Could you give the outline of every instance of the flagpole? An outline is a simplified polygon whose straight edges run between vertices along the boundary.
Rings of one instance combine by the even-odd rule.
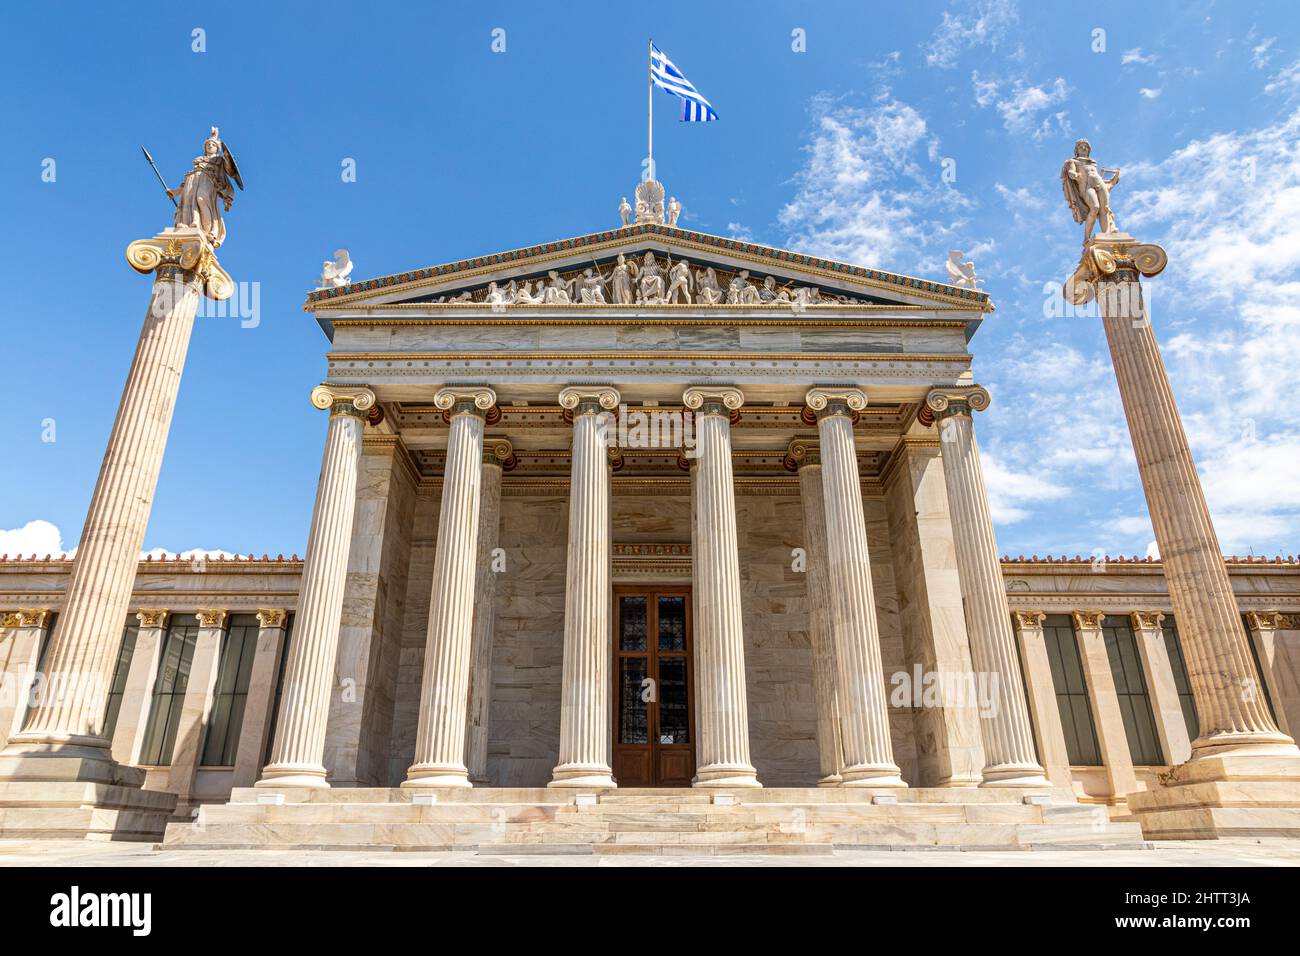
[[[652,77],[653,61],[653,40],[649,37],[648,44],[648,149],[647,155],[648,163],[647,171],[651,179],[656,178],[653,163],[653,81]]]

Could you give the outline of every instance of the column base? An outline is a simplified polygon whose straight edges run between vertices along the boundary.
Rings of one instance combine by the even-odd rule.
[[[753,789],[762,788],[762,784],[758,781],[756,770],[750,765],[736,765],[714,764],[698,769],[692,781],[692,788],[748,788]]]
[[[330,785],[326,779],[326,772],[323,767],[295,764],[271,764],[263,770],[261,778],[253,785],[260,788],[266,787],[283,788],[296,787],[300,788],[329,789]]]
[[[1148,839],[1212,839],[1224,837],[1283,836],[1300,840],[1300,756],[1263,756],[1202,756],[1175,767],[1161,777],[1160,786],[1128,795],[1128,805]]]
[[[841,787],[881,787],[904,788],[908,786],[902,779],[900,769],[891,764],[874,766],[862,765],[845,768],[841,771]]]
[[[447,764],[416,764],[409,769],[407,779],[400,785],[402,789],[439,788],[472,788],[467,769],[463,765]]]
[[[1052,786],[1048,780],[1042,767],[1035,764],[1008,764],[1004,765],[986,767],[983,772],[982,782],[978,785],[982,788],[1010,787],[1023,788],[1048,788]]]
[[[25,781],[54,781],[109,784],[136,787],[143,786],[145,773],[138,768],[121,765],[113,759],[109,742],[101,737],[83,735],[39,733],[17,733],[0,753],[0,780]]]
[[[819,787],[832,787],[839,786],[842,782],[842,777],[837,773],[827,775],[819,779],[817,785]]]
[[[609,767],[601,764],[561,764],[554,769],[552,781],[547,784],[547,788],[616,788],[617,784]]]
[[[1227,756],[1237,757],[1300,758],[1300,750],[1293,739],[1285,734],[1278,733],[1223,733],[1198,737],[1191,745],[1191,763],[1204,758]]]

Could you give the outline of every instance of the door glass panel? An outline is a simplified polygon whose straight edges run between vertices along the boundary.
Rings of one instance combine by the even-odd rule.
[[[648,704],[643,698],[643,682],[647,676],[647,661],[643,658],[625,658],[620,660],[619,687],[619,743],[624,744],[649,744]]]
[[[663,651],[681,651],[685,649],[686,631],[685,598],[680,596],[658,598],[658,650]]]
[[[647,599],[643,596],[625,596],[620,599],[620,649],[624,651],[643,651],[647,649]]]
[[[689,744],[689,721],[686,661],[685,657],[661,658],[658,663],[659,683],[658,687],[659,727],[659,744]]]

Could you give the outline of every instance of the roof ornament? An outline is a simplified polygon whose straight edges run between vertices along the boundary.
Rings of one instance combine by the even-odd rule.
[[[333,260],[325,260],[322,264],[322,269],[318,288],[335,288],[347,285],[354,266],[347,249],[340,249],[335,251]]]
[[[966,254],[960,250],[951,250],[946,261],[946,267],[952,285],[963,288],[970,288],[978,291],[978,286],[985,281],[976,275],[973,261],[961,261]]]
[[[639,225],[652,223],[661,225],[665,223],[665,209],[664,204],[665,190],[662,184],[653,179],[646,179],[638,184],[635,191],[635,223]]]

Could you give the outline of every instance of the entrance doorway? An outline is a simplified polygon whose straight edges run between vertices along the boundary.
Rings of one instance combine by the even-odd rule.
[[[615,589],[614,720],[613,772],[619,787],[689,787],[695,770],[694,743],[691,604],[689,587],[619,587]]]

